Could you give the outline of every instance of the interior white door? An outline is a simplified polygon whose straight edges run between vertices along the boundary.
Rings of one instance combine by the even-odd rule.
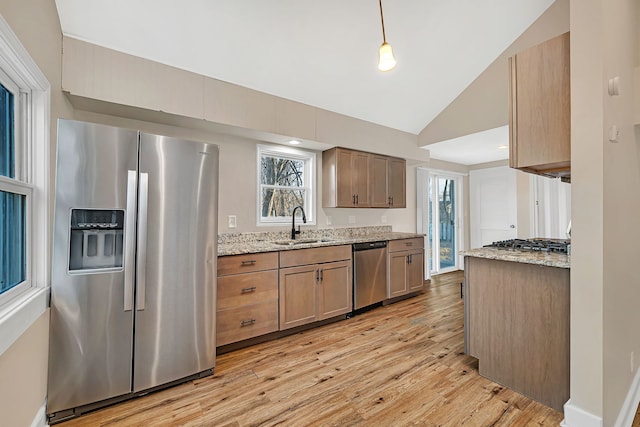
[[[533,192],[531,192],[532,198],[534,225],[533,235],[542,238],[555,238],[564,239],[568,238],[566,231],[571,217],[571,184],[564,183],[557,179],[548,178],[543,176],[531,175]]]
[[[495,241],[517,238],[517,232],[516,171],[508,166],[474,170],[470,171],[470,238],[471,248],[477,248]]]

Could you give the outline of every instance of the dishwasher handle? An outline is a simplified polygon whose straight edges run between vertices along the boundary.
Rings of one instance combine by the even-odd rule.
[[[375,241],[377,242],[373,242],[359,243],[353,244],[353,251],[355,252],[365,250],[375,249],[386,248],[387,246],[387,241]]]

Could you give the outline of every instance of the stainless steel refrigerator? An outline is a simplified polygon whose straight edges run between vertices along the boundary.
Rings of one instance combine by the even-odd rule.
[[[85,412],[174,382],[212,373],[215,361],[215,328],[218,170],[218,149],[216,145],[147,134],[132,130],[59,119],[51,298],[51,326],[47,412],[50,422],[54,423]]]

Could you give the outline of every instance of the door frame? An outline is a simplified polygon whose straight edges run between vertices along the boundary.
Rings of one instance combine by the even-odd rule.
[[[425,235],[425,276],[427,279],[434,275],[463,269],[463,257],[458,254],[454,258],[455,262],[454,266],[442,269],[439,268],[439,252],[435,250],[439,239],[439,230],[435,229],[435,233],[432,245],[429,245],[429,221],[433,216],[437,220],[438,215],[437,202],[432,204],[432,213],[429,208],[429,199],[428,195],[429,183],[429,179],[441,177],[448,179],[453,179],[455,183],[454,195],[456,203],[455,211],[455,241],[456,251],[458,252],[463,249],[465,223],[464,222],[464,206],[463,193],[464,177],[469,174],[421,167],[417,167],[417,224],[418,232]],[[429,268],[433,257],[434,269]],[[432,194],[437,198],[437,191]]]

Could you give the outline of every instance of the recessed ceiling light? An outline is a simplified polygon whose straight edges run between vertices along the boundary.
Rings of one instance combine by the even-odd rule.
[[[510,147],[507,145],[501,145],[496,148],[501,149],[506,149]]]
[[[290,139],[289,144],[294,145],[300,145],[301,143],[301,141],[297,140],[291,140]]]

